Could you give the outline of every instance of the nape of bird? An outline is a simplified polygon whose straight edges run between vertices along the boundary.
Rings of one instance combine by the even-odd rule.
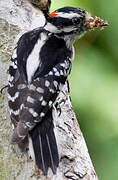
[[[73,55],[73,43],[75,39],[79,38],[83,35],[89,30],[95,27],[99,27],[101,28],[107,25],[107,22],[104,21],[97,17],[93,18],[88,12],[83,9],[79,8],[69,7],[65,7],[57,10],[49,14],[48,9],[50,5],[50,0],[49,3],[46,7],[48,7],[45,13],[46,21],[44,26],[33,30],[26,33],[22,35],[17,43],[16,47],[14,48],[9,69],[8,88],[8,99],[9,111],[11,120],[14,127],[13,132],[11,139],[11,144],[18,144],[21,150],[25,150],[28,144],[30,153],[32,158],[35,162],[38,168],[42,170],[46,176],[49,168],[51,168],[54,175],[59,164],[59,160],[58,149],[56,140],[54,132],[53,116],[52,114],[54,102],[55,102],[64,85],[71,70],[72,59]]]

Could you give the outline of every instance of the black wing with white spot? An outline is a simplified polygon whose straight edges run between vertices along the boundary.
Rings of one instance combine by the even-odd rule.
[[[12,138],[12,142],[17,142],[23,139],[28,133],[28,131],[32,130],[35,126],[35,125],[45,119],[45,116],[46,114],[51,108],[57,97],[63,86],[64,85],[71,67],[71,62],[67,60],[66,59],[64,63],[57,64],[46,76],[37,78],[34,80],[27,86],[18,84],[17,88],[18,87],[20,91],[19,94],[20,110],[19,118],[19,122],[17,126],[16,131],[15,130]],[[20,96],[24,95],[25,96],[21,97]],[[17,92],[16,96],[18,94]],[[20,88],[21,85],[21,90]]]

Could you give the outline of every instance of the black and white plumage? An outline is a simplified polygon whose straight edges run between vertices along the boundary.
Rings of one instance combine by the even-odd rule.
[[[30,149],[31,154],[40,170],[41,168],[43,172],[46,176],[49,166],[55,174],[59,163],[58,149],[53,129],[54,129],[52,113],[52,107],[57,97],[66,81],[71,69],[71,62],[73,55],[73,48],[72,44],[76,38],[82,36],[89,28],[88,24],[94,19],[84,10],[79,8],[66,7],[56,11],[49,15],[46,19],[46,24],[42,27],[33,30],[24,34],[19,40],[13,52],[11,60],[11,64],[9,68],[9,76],[8,80],[9,84],[8,91],[8,101],[10,116],[12,122],[14,126],[13,134],[11,140],[13,144],[17,143],[21,149],[25,149],[25,145],[29,144],[32,149]]]

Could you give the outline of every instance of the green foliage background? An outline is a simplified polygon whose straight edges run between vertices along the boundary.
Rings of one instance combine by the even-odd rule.
[[[109,27],[104,29],[103,31],[98,30],[87,33],[84,38],[75,42],[75,60],[73,64],[72,72],[70,76],[70,82],[72,102],[75,111],[86,140],[91,157],[100,180],[118,180],[118,0],[112,0],[114,1],[106,0],[64,0],[60,1],[56,0],[52,0],[52,10],[58,9],[60,7],[67,6],[71,6],[80,7],[85,9],[90,12],[94,16],[99,16],[109,22]]]

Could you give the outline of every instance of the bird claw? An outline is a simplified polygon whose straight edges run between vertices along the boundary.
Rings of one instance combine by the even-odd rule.
[[[64,105],[66,101],[66,99],[60,99],[59,101],[59,98],[55,105],[55,108],[57,112],[59,112],[58,116],[60,116],[62,111],[61,109],[62,105]]]
[[[4,87],[0,89],[0,93],[2,94],[4,89],[8,88],[8,85],[4,86]]]

